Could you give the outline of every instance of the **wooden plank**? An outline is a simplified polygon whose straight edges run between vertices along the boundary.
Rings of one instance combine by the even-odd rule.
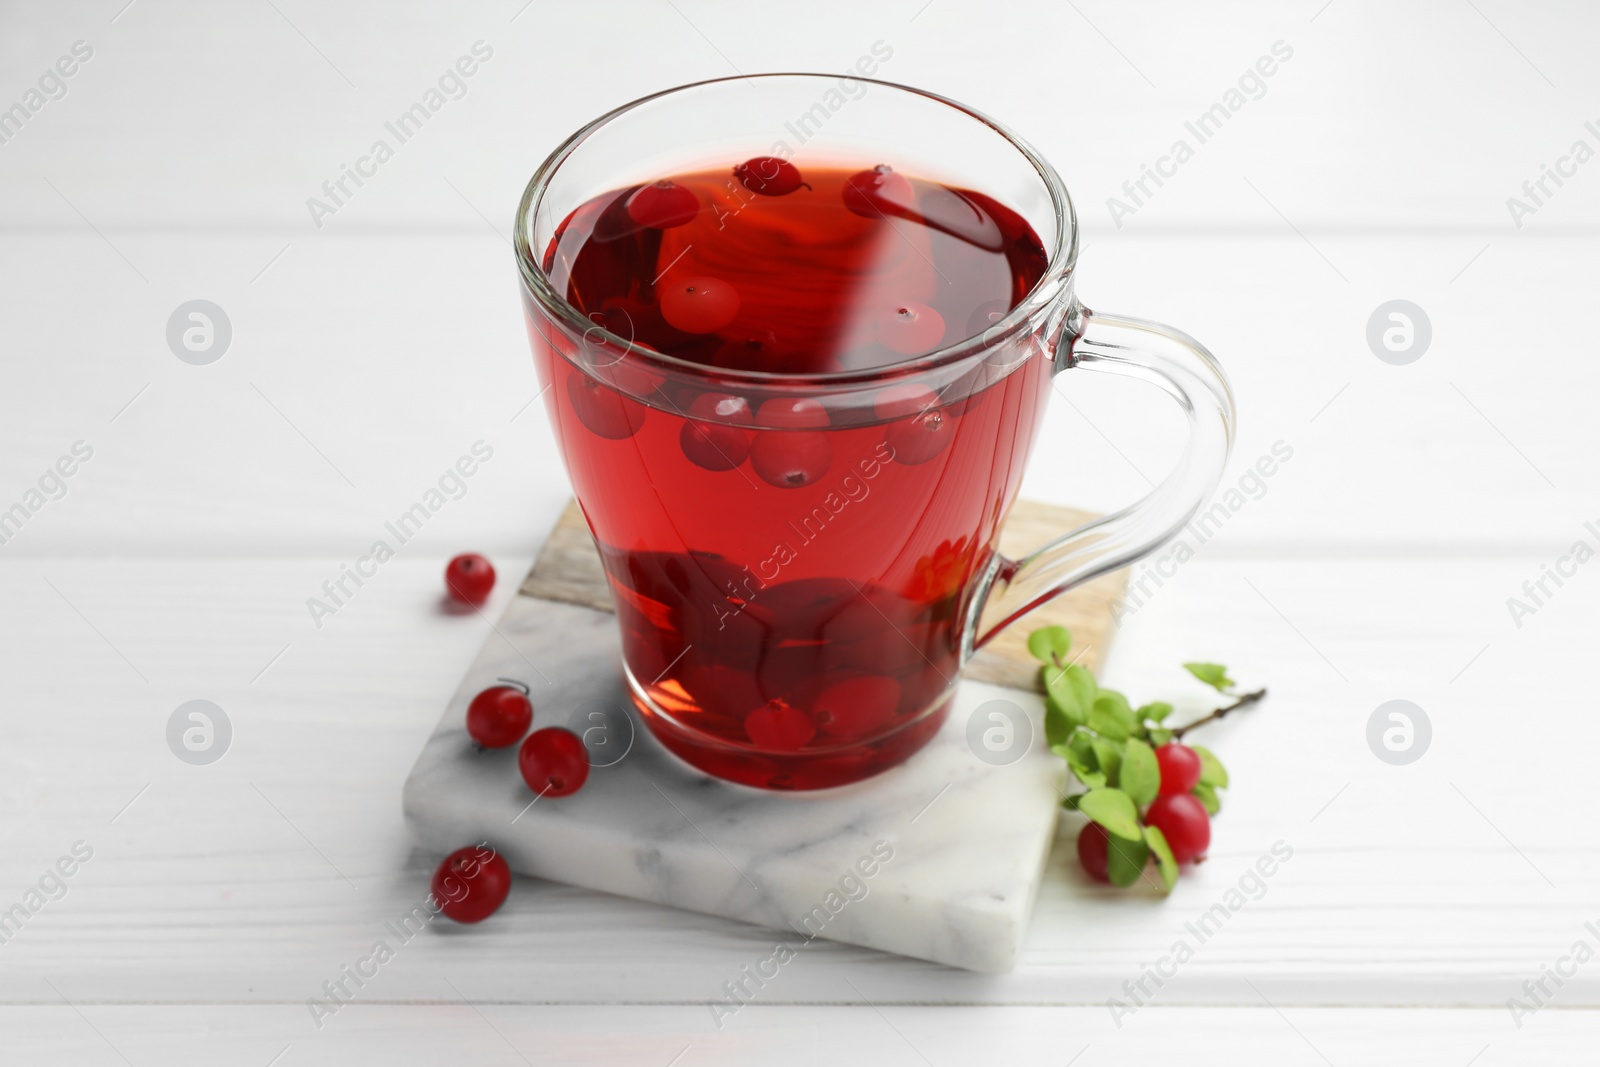
[[[1035,627],[1064,625],[1073,633],[1075,650],[1083,650],[1079,662],[1096,671],[1101,666],[1114,629],[1112,605],[1119,602],[1126,582],[1125,572],[1118,570],[1058,597],[998,636],[972,659],[964,672],[968,678],[1013,688],[1038,690],[1038,664],[1025,650],[1026,634]],[[608,611],[614,610],[609,586],[582,511],[574,500],[565,508],[522,585],[521,595]],[[1097,517],[1092,513],[1034,501],[1017,500],[1001,534],[1001,552],[1014,557],[1025,555],[1048,541]]]

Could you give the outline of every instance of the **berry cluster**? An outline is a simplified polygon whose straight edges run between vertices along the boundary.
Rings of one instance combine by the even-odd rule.
[[[1040,674],[1046,693],[1046,739],[1052,751],[1063,758],[1086,791],[1065,798],[1064,806],[1089,817],[1076,842],[1080,862],[1092,878],[1125,887],[1139,880],[1153,856],[1163,890],[1173,889],[1182,863],[1202,862],[1211,841],[1210,817],[1220,810],[1218,790],[1228,785],[1228,774],[1216,756],[1204,747],[1181,743],[1186,732],[1263,698],[1265,690],[1240,695],[1221,664],[1187,663],[1185,669],[1218,692],[1235,697],[1235,701],[1184,727],[1172,728],[1164,724],[1173,706],[1157,701],[1134,709],[1121,692],[1100,687],[1090,670],[1067,660],[1072,638],[1063,626],[1035,630],[1028,639],[1029,652],[1044,663]]]
[[[527,733],[535,715],[526,684],[510,679],[498,679],[504,683],[484,689],[471,700],[465,716],[466,731],[480,749],[502,749],[521,742],[517,764],[523,780],[539,798],[568,796],[578,791],[587,781],[590,766],[586,748],[578,735],[559,727],[548,727]],[[497,910],[509,892],[511,874],[503,858],[484,846],[473,846],[452,852],[438,867],[433,878],[432,893],[444,916],[461,923],[478,923]],[[476,606],[486,600],[494,584],[494,568],[484,557],[469,553],[452,559],[446,570],[446,587],[456,599]]]

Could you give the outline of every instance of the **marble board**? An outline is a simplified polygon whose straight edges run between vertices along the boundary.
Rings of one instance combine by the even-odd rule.
[[[695,771],[662,748],[636,718],[620,674],[616,625],[593,544],[575,508],[569,508],[518,594],[495,625],[414,766],[403,789],[404,816],[418,845],[440,854],[486,840],[520,873],[769,927],[775,932],[770,967],[776,967],[817,937],[988,973],[1013,968],[1053,836],[1065,765],[1043,747],[1041,702],[1016,690],[1033,685],[1036,665],[998,641],[969,667],[953,711],[938,735],[908,762],[863,783],[812,793],[774,793],[722,782]],[[516,749],[478,750],[465,733],[465,709],[474,694],[506,677],[530,685],[536,726],[564,725],[584,738],[594,765],[585,788],[571,797],[536,801],[516,771]],[[1114,574],[1058,599],[1034,617],[1071,626],[1087,663],[1094,667],[1103,655],[1122,578]],[[1020,501],[1005,531],[1022,549],[1079,524],[1089,515]]]

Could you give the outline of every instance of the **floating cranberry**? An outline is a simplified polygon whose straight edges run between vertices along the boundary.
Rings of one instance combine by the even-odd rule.
[[[731,323],[738,314],[741,302],[738,292],[733,286],[719,279],[696,275],[659,288],[656,292],[660,310],[669,325],[690,334],[714,333]]]
[[[610,440],[621,440],[633,436],[644,423],[646,416],[645,407],[582,372],[574,372],[568,376],[567,387],[568,398],[575,413],[584,426],[597,435]]]
[[[800,488],[814,483],[826,474],[831,465],[833,455],[831,442],[826,434],[812,431],[778,431],[757,432],[752,443],[750,454],[753,468],[764,481],[779,488]]]
[[[665,229],[685,225],[696,217],[700,208],[699,200],[692,191],[669,180],[663,180],[638,188],[627,201],[627,213],[634,223],[640,226]]]
[[[456,922],[469,924],[483,921],[495,912],[508,896],[511,884],[511,872],[504,859],[491,849],[483,846],[473,846],[455,851],[444,859],[434,873],[431,883],[432,896],[445,916]]]
[[[520,741],[531,722],[534,713],[525,688],[502,685],[488,688],[477,694],[470,703],[466,715],[466,727],[470,737],[478,744],[487,748],[503,748]]]
[[[733,394],[713,392],[705,392],[697,394],[690,403],[688,414],[693,417],[747,426],[753,424],[754,418],[749,403],[744,397]]]
[[[769,196],[782,196],[793,192],[804,184],[799,169],[792,164],[776,157],[758,155],[734,167],[734,175],[747,189],[760,195]]]
[[[901,696],[901,686],[894,678],[882,675],[864,675],[835,682],[825,688],[811,703],[812,716],[823,732],[834,737],[870,738],[889,726],[897,712]]]
[[[872,169],[858,172],[848,177],[842,195],[844,204],[852,213],[871,219],[908,214],[914,203],[914,191],[909,181],[886,165],[880,165]]]
[[[531,733],[524,741],[518,753],[519,770],[528,787],[542,797],[563,797],[576,792],[584,785],[589,772],[589,759],[582,741],[575,733],[559,727],[548,727]]]
[[[827,427],[830,421],[826,408],[817,399],[781,397],[764,401],[758,409],[756,421],[764,428],[793,429],[817,429]]]
[[[446,585],[452,596],[465,603],[476,606],[486,601],[493,588],[496,576],[492,565],[484,556],[474,553],[457,555],[449,561],[445,574]]]
[[[945,335],[945,323],[938,311],[921,302],[907,302],[897,306],[877,321],[876,328],[877,340],[892,351],[904,355],[920,355],[937,348]]]
[[[798,750],[815,736],[816,724],[804,712],[781,701],[776,700],[749,713],[744,720],[745,733],[755,745],[764,750],[788,752]]]
[[[954,424],[950,414],[935,406],[915,416],[891,424],[886,434],[886,439],[896,461],[908,465],[920,465],[939,455],[949,444],[954,432]]]
[[[1210,841],[1209,816],[1200,801],[1192,795],[1186,793],[1178,795],[1160,795],[1150,804],[1145,816],[1146,823],[1159,829],[1167,841],[1176,860],[1181,863],[1192,861],[1204,855]]]
[[[736,427],[692,420],[684,421],[680,434],[680,447],[686,458],[696,465],[707,470],[720,472],[734,469],[744,462],[750,451],[750,443],[746,432]]]
[[[874,414],[881,419],[897,419],[920,414],[939,404],[939,396],[934,390],[924,385],[907,383],[887,387],[879,392],[874,400]]]
[[[1176,795],[1189,793],[1199,781],[1202,770],[1201,759],[1194,750],[1180,743],[1174,742],[1156,748],[1155,752],[1160,772],[1159,792],[1163,795]]]
[[[1090,877],[1101,882],[1109,882],[1108,867],[1109,839],[1106,831],[1098,824],[1091,822],[1083,827],[1077,839],[1077,853],[1081,864]]]

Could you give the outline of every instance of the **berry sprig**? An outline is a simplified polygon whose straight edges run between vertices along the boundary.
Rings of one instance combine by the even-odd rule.
[[[1210,842],[1210,817],[1220,810],[1219,792],[1230,780],[1220,760],[1208,749],[1181,741],[1191,730],[1263,699],[1266,689],[1240,694],[1223,665],[1197,662],[1182,665],[1197,679],[1234,701],[1176,729],[1165,724],[1173,705],[1157,701],[1134,708],[1120,691],[1100,687],[1091,671],[1066,659],[1071,647],[1071,632],[1059,625],[1033,631],[1027,641],[1028,652],[1041,661],[1040,678],[1046,693],[1045,733],[1050,750],[1063,758],[1086,791],[1066,797],[1063,805],[1090,818],[1076,842],[1080,861],[1092,877],[1125,888],[1139,879],[1153,856],[1164,891],[1173,889],[1182,863],[1202,861]]]

